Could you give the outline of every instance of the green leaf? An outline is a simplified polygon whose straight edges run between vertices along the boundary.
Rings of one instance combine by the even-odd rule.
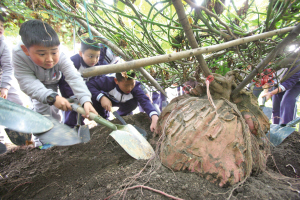
[[[125,7],[125,4],[120,1],[118,1],[117,6],[117,8],[124,11]]]
[[[162,42],[161,47],[165,50],[167,50],[171,48],[171,45],[167,42]]]

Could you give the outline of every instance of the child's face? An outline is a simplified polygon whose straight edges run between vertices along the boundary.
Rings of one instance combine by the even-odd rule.
[[[123,80],[119,82],[116,78],[114,79],[116,84],[118,85],[122,92],[127,93],[125,94],[129,94],[132,91],[135,86],[135,81],[134,79],[128,80],[123,79]]]
[[[94,66],[98,63],[100,55],[100,50],[98,51],[90,49],[88,49],[84,51],[84,53],[81,51],[79,51],[79,55],[82,57],[84,62],[90,67]]]
[[[4,33],[4,24],[1,20],[0,23],[0,38]]]
[[[50,69],[58,63],[60,55],[59,54],[59,46],[47,47],[42,46],[38,45],[34,45],[28,48],[30,49],[28,49],[24,46],[26,45],[21,45],[21,47],[24,53],[31,58],[34,63],[41,67],[45,69]]]

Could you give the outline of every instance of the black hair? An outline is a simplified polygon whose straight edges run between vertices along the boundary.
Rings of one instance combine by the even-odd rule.
[[[22,41],[27,48],[28,48],[34,45],[40,45],[46,47],[51,47],[60,45],[60,42],[57,34],[51,26],[45,22],[44,22],[40,20],[29,20],[21,25],[21,27],[19,33],[21,37]]]
[[[124,78],[120,72],[118,73],[116,73],[116,78],[118,82],[120,82],[124,80],[125,80],[125,76]],[[136,76],[135,72],[132,72],[128,74],[126,72],[127,78],[126,80],[130,80],[136,77]]]
[[[5,21],[2,15],[0,13],[0,21],[4,23],[5,23]]]
[[[85,41],[81,41],[81,51],[83,54],[86,50],[90,49],[95,51],[99,51],[101,50],[100,46],[101,45],[97,43],[93,40],[89,38],[85,39],[83,40]],[[95,43],[97,44],[92,44]]]

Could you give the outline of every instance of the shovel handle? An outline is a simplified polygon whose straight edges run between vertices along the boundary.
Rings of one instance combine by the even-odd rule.
[[[99,115],[93,114],[95,113],[90,112],[89,115],[91,120],[93,120],[98,123],[108,127],[114,130],[118,130],[117,129],[116,125],[115,125],[112,123],[106,120]],[[86,114],[84,108],[76,104],[71,104],[73,111],[74,111],[81,114],[85,115]]]
[[[291,127],[295,125],[300,122],[300,117],[297,118],[287,124],[286,127]]]
[[[123,118],[116,112],[118,111],[114,111],[113,114],[123,125],[126,125],[127,124]]]

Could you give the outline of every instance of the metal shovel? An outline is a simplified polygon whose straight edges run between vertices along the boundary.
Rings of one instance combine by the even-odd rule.
[[[82,140],[78,137],[78,133],[75,130],[64,124],[60,123],[55,119],[49,116],[46,117],[50,120],[51,120],[54,125],[54,127],[50,130],[44,133],[37,134],[33,134],[35,135],[39,138],[41,142],[45,144],[48,143],[57,146],[68,146],[80,143],[82,143]]]
[[[78,137],[80,138],[83,143],[84,141],[84,143],[89,141],[90,139],[90,131],[88,125],[81,125],[81,119],[82,117],[80,113],[77,113],[77,124],[74,128],[78,133]]]
[[[98,114],[98,116],[93,113],[89,113],[90,119],[91,119],[98,123],[113,129],[113,130],[110,134],[119,144],[129,155],[136,159],[150,159],[155,153],[152,147],[148,142],[133,126],[129,124],[125,125],[116,125],[106,120],[100,116]],[[85,115],[85,113],[84,109],[80,106],[76,104],[72,104],[72,109],[77,112],[81,114]]]
[[[270,142],[275,146],[279,145],[280,143],[292,133],[297,129],[291,126],[293,126],[300,122],[300,117],[299,117],[294,120],[290,122],[285,126],[283,127],[277,124],[271,124],[270,131],[267,135],[268,136],[270,136]]]
[[[16,145],[25,145],[27,141],[31,141],[31,134],[37,135],[43,143],[49,143],[54,145],[63,146],[76,144],[81,142],[77,135],[75,131],[69,127],[63,124],[61,124],[56,120],[49,116],[45,116],[31,110],[22,106],[2,98],[0,98],[0,125],[7,127],[5,130],[12,143]]]
[[[114,110],[113,114],[123,125],[127,125],[127,124],[123,118],[115,111]],[[143,129],[134,125],[133,124],[134,128],[136,128],[139,133],[142,134],[143,137],[147,139],[147,132]]]
[[[45,132],[53,128],[53,123],[48,119],[42,115],[29,109],[17,104],[5,99],[1,98],[0,99],[0,125],[2,125],[6,127],[11,130],[24,133],[34,133],[32,134]]]
[[[11,130],[7,128],[5,128],[5,131],[7,135],[12,143],[18,146],[29,144],[31,140],[32,136],[32,134],[24,133],[16,131]]]

